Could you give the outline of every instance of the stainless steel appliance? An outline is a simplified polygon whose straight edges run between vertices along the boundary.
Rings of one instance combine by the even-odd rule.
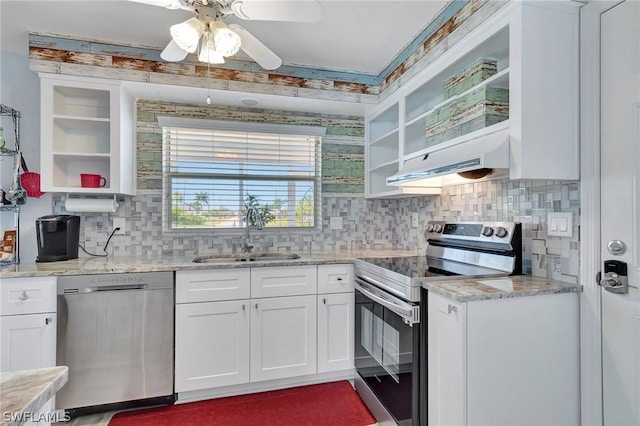
[[[506,222],[456,222],[432,221],[427,224],[425,236],[428,242],[426,256],[358,259],[354,261],[356,278],[355,347],[355,388],[380,424],[423,425],[427,422],[426,367],[426,291],[421,287],[426,281],[458,279],[466,277],[484,277],[513,275],[522,273],[522,241],[521,224]]]
[[[154,272],[148,273],[108,274],[58,277],[57,300],[58,325],[57,332],[57,364],[69,366],[69,378],[67,383],[56,395],[56,408],[65,410],[73,416],[89,412],[145,405],[169,404],[174,402],[173,370],[174,362],[174,281],[172,272]]]
[[[37,262],[61,261],[78,258],[80,221],[80,217],[73,215],[48,215],[36,219],[36,231],[38,251]]]

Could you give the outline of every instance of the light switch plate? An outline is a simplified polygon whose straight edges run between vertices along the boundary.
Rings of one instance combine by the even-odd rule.
[[[411,226],[412,228],[416,228],[418,227],[419,217],[418,213],[415,212],[411,214]]]
[[[547,214],[547,236],[573,237],[573,213],[557,212],[552,212]]]

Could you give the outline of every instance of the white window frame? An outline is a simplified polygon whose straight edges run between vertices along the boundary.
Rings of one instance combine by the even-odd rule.
[[[323,137],[326,133],[326,127],[254,122],[232,121],[164,116],[158,116],[157,121],[160,128],[171,127],[211,130],[220,130],[246,132],[269,133]],[[227,228],[214,228],[176,229],[172,228],[169,222],[170,218],[171,200],[172,194],[168,194],[167,174],[165,168],[165,144],[163,136],[163,159],[162,164],[163,182],[162,205],[163,228],[164,232],[189,234],[207,232],[219,234],[237,234],[245,231],[241,228],[237,229]],[[314,211],[315,217],[313,227],[281,227],[265,228],[260,232],[279,231],[307,232],[321,230],[322,220],[321,210],[322,202],[321,177],[321,145],[316,156],[316,173],[314,197],[315,207]]]

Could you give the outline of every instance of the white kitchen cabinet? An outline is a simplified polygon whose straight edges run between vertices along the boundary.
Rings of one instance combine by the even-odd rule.
[[[334,265],[318,265],[318,295],[317,299],[318,327],[318,373],[353,369],[354,363],[354,309],[355,305],[354,284],[354,269],[352,264],[338,264]]]
[[[135,156],[134,141],[135,101],[123,88],[119,81],[103,79],[40,73],[41,87],[41,189],[46,192],[84,193],[99,194],[135,194]],[[106,178],[106,186],[98,188],[81,188],[80,173],[98,174]]]
[[[514,179],[579,179],[578,102],[578,77],[579,7],[567,3],[523,1],[510,2],[431,62],[383,102],[369,111],[365,121],[365,195],[371,198],[410,195],[421,190],[426,194],[439,194],[438,184],[424,188],[388,186],[385,179],[396,173],[406,161],[451,146],[487,137],[509,140],[510,149],[509,178]],[[445,108],[451,103],[474,91],[485,87],[509,90],[509,119],[459,135],[454,135],[431,146],[427,145],[426,117]],[[447,80],[465,70],[484,57],[497,60],[497,73],[456,96],[445,99],[445,85]]]
[[[306,295],[272,298],[252,299],[251,318],[251,372],[250,376],[252,382],[313,374],[317,370],[316,295]]]
[[[249,344],[250,326],[249,305],[250,301],[248,299],[216,302],[177,304],[176,309],[175,352],[175,391],[180,392],[245,383],[249,382],[249,358],[250,348]]]
[[[317,290],[317,267],[314,265],[306,265],[302,266],[295,266],[251,268],[251,298],[287,296],[310,294],[316,294]]]
[[[354,363],[354,318],[355,294],[351,293],[335,293],[318,295],[318,373],[353,369]]]
[[[579,295],[575,293],[543,295],[465,302],[457,302],[429,290],[427,299],[428,319],[427,355],[428,363],[428,425],[510,425],[526,423],[540,425],[576,425],[580,424],[579,371]]]
[[[176,271],[176,353],[175,380],[177,392],[193,391],[317,373],[317,306],[317,267],[313,265],[289,267],[263,267]]]
[[[0,287],[0,371],[11,371],[51,367],[56,366],[56,285],[57,281],[55,277],[4,278]],[[46,414],[52,410],[52,402],[48,401],[39,411]]]

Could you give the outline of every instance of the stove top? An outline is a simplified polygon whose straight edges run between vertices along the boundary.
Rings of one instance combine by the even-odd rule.
[[[521,273],[521,227],[520,223],[496,222],[481,223],[432,221],[427,224],[425,236],[429,244],[426,255],[409,257],[363,258],[354,260],[355,273],[358,278],[410,301],[420,301],[420,289],[426,281],[459,279],[467,277],[495,277]]]

